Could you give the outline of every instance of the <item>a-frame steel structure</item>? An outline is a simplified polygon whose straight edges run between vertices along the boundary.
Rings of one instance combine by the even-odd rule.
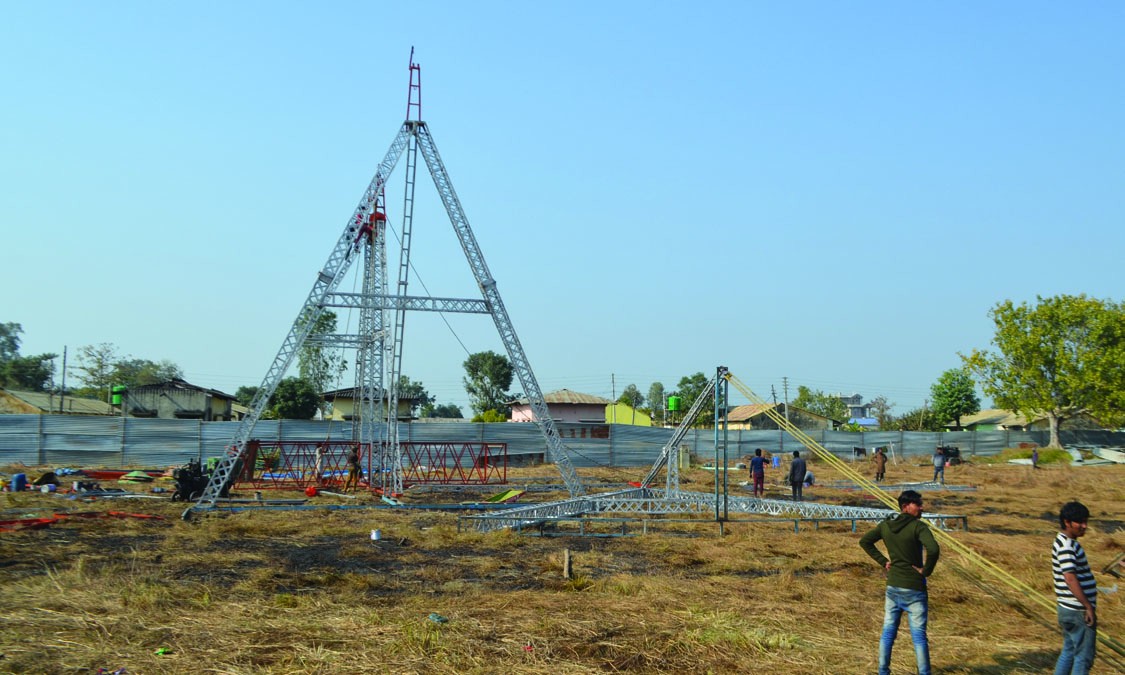
[[[305,301],[266,374],[224,456],[220,458],[201,497],[189,510],[210,508],[235,477],[252,433],[271,396],[307,341],[317,320],[329,306],[360,309],[359,333],[351,335],[320,336],[320,345],[355,348],[356,410],[352,439],[369,449],[370,482],[382,479],[384,491],[402,492],[403,460],[397,432],[398,387],[407,310],[489,314],[494,322],[515,374],[532,408],[536,422],[544,436],[551,461],[555,463],[572,498],[585,493],[553,421],[539,385],[477,241],[426,122],[422,121],[420,69],[411,56],[407,116],[316,278]],[[419,154],[429,172],[479,288],[480,298],[441,298],[406,295],[412,227],[415,183]],[[395,291],[389,293],[386,254],[384,191],[388,179],[404,156],[407,160],[399,271]],[[363,284],[361,293],[344,293],[336,291],[350,267],[362,263]]]

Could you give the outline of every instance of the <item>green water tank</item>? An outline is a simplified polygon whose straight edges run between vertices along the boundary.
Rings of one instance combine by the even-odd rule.
[[[111,401],[112,405],[118,406],[122,404],[122,400],[127,390],[127,387],[123,385],[114,385],[111,389]]]
[[[681,397],[677,396],[668,396],[668,411],[679,411],[680,409]]]

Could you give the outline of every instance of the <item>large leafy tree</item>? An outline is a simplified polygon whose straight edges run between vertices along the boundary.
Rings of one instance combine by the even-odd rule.
[[[653,382],[649,388],[647,398],[647,403],[650,409],[654,414],[659,409],[661,413],[661,422],[663,422],[665,400],[665,394],[664,385],[660,382]]]
[[[871,400],[868,407],[871,413],[879,423],[880,429],[887,429],[894,418],[890,411],[896,405],[888,401],[887,397],[879,395]]]
[[[401,375],[398,384],[398,394],[399,400],[410,400],[410,410],[412,416],[416,414],[420,408],[424,408],[433,404],[434,400],[426,390],[421,382],[417,381],[411,381],[407,375]]]
[[[323,398],[310,382],[298,377],[289,377],[281,380],[269,402],[271,410],[276,418],[285,419],[313,419]]]
[[[992,341],[997,351],[977,351],[962,357],[966,367],[979,377],[984,392],[993,398],[996,405],[1028,416],[1045,415],[1049,421],[1050,447],[1061,447],[1058,434],[1059,422],[1082,411],[1088,412],[1106,425],[1116,425],[1125,421],[1125,307],[1121,303],[1084,296],[1061,295],[1047,298],[1037,296],[1035,305],[1007,300],[996,305],[989,313],[997,329]]]
[[[645,398],[638,389],[635,384],[628,384],[616,401],[625,404],[635,408],[641,407],[645,403]]]
[[[241,404],[245,406],[249,406],[260,388],[256,386],[240,386],[236,391],[234,395],[236,400]]]
[[[165,382],[170,380],[183,378],[183,371],[178,365],[168,360],[157,362],[145,359],[127,358],[119,361],[115,364],[112,380],[114,384],[121,384],[130,388],[140,386]]]
[[[421,417],[432,418],[453,418],[460,419],[464,417],[463,413],[460,407],[454,404],[447,404],[435,405],[432,403],[423,407],[421,413]]]
[[[881,429],[886,430],[909,431],[942,431],[944,422],[927,406],[913,409],[900,416],[889,419],[885,424],[881,424]]]
[[[324,311],[314,319],[308,336],[298,354],[298,371],[300,378],[308,382],[320,394],[335,388],[340,377],[346,370],[347,364],[340,350],[323,345],[317,338],[334,333],[337,328],[337,315],[331,311]],[[328,405],[322,396],[317,406],[323,414],[327,412]],[[312,317],[311,313],[305,317]]]
[[[166,359],[158,362],[119,355],[117,347],[111,343],[102,343],[94,345],[86,345],[79,349],[77,370],[81,381],[86,387],[78,392],[100,398],[109,396],[109,388],[113,385],[124,385],[130,388],[183,378],[183,371],[178,365]]]
[[[23,331],[21,324],[12,322],[0,323],[0,386],[31,391],[47,391],[53,377],[56,354],[47,353],[31,356],[21,356],[19,352],[21,341],[19,336]]]
[[[837,421],[844,422],[850,417],[848,407],[838,396],[827,394],[820,390],[815,390],[800,384],[797,388],[797,396],[789,402],[791,406]]]
[[[55,354],[47,353],[33,356],[18,356],[0,365],[0,383],[7,387],[24,390],[42,392],[48,390],[53,379]]]
[[[114,377],[119,359],[117,348],[113,343],[101,343],[94,345],[86,345],[79,348],[78,353],[78,365],[76,369],[79,374],[79,380],[87,387],[87,392],[99,398],[103,398],[108,401],[110,387],[114,384]]]
[[[673,395],[678,395],[681,399],[682,414],[686,414],[706,389],[710,379],[702,372],[698,372],[692,375],[681,378]],[[714,399],[712,395],[702,404],[693,426],[709,426],[713,423],[714,409]],[[679,416],[675,421],[679,422]]]
[[[20,341],[19,335],[23,332],[21,324],[12,322],[0,323],[0,365],[6,363],[19,355]]]
[[[513,378],[513,370],[508,357],[490,351],[472,353],[463,364],[467,375],[463,380],[465,388],[470,400],[470,407],[477,416],[489,410],[502,411],[505,401],[510,399],[509,389]]]
[[[980,400],[975,391],[975,383],[970,374],[964,368],[956,368],[945,371],[931,387],[931,394],[933,398],[932,411],[944,424],[953,421],[957,429],[961,429],[961,418],[980,411]]]

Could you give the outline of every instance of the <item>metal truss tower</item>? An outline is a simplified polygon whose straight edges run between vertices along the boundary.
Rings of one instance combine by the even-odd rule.
[[[407,311],[425,311],[490,314],[546,442],[550,459],[555,463],[572,498],[586,494],[555,426],[541,390],[503,302],[496,281],[488,267],[426,123],[421,120],[420,68],[411,54],[407,117],[394,139],[322,268],[317,272],[311,290],[267,372],[224,456],[220,458],[200,499],[189,510],[213,507],[224,488],[234,480],[253,430],[274,391],[308,340],[313,326],[328,307],[360,310],[359,333],[318,336],[317,345],[356,349],[353,439],[371,449],[369,482],[387,491],[402,492],[403,454],[398,442],[398,389],[405,338],[405,319]],[[481,299],[420,297],[408,295],[415,182],[420,152],[479,287]],[[399,268],[394,293],[390,292],[387,270],[384,186],[404,154],[407,162]],[[336,291],[351,266],[362,264],[362,291],[356,294]]]

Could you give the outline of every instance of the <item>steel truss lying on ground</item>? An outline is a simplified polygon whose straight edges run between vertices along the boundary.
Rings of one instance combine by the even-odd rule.
[[[713,517],[717,505],[729,512],[770,516],[791,516],[811,520],[835,519],[880,521],[898,513],[889,509],[848,506],[814,502],[804,502],[717,495],[704,493],[646,488],[634,488],[626,490],[510,509],[502,512],[461,517],[461,521],[473,529],[484,532],[507,528],[519,530],[538,526],[554,519],[567,519],[582,515],[606,513],[661,514],[706,514]],[[967,529],[967,518],[963,516],[926,513],[924,518],[944,528],[951,522],[960,523],[963,529]]]
[[[235,487],[259,489],[304,489],[308,487],[336,487],[344,485],[347,473],[346,458],[351,449],[358,450],[367,485],[375,486],[378,481],[371,481],[372,472],[380,471],[379,463],[373,460],[369,445],[351,441],[262,441],[254,439],[247,443],[242,465],[235,477]],[[403,474],[408,484],[459,485],[480,485],[506,482],[507,466],[507,445],[500,443],[470,442],[400,442],[403,458]]]

